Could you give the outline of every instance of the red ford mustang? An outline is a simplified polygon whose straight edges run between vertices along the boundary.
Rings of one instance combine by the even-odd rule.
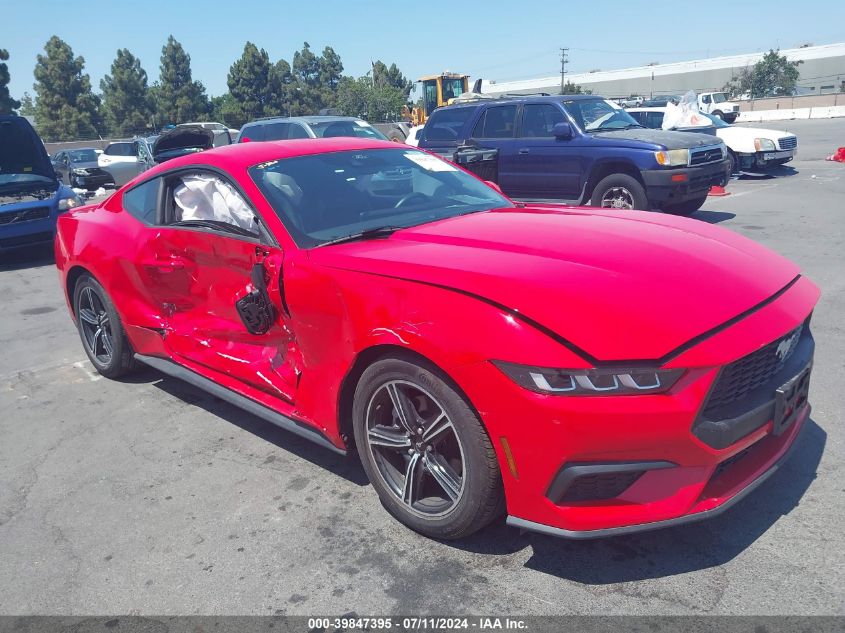
[[[814,345],[808,323],[820,291],[791,262],[731,232],[693,220],[647,213],[515,204],[482,181],[433,155],[390,143],[352,138],[242,144],[175,159],[141,175],[100,205],[81,208],[60,217],[56,242],[56,265],[86,352],[99,373],[116,379],[141,362],[210,392],[299,435],[341,453],[356,445],[365,470],[388,512],[413,529],[436,538],[459,538],[480,528],[507,509],[509,524],[575,539],[611,535],[704,519],[729,507],[769,476],[781,463],[809,414],[807,395]]]

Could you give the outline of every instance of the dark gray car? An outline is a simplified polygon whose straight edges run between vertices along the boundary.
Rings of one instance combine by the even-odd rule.
[[[58,151],[51,160],[56,173],[63,182],[74,188],[93,190],[108,184],[114,185],[114,177],[98,166],[98,154],[96,148],[76,148]]]

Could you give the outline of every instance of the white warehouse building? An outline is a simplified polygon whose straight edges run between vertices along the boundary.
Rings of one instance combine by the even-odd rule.
[[[612,98],[627,97],[632,95],[651,96],[681,94],[689,90],[699,92],[718,91],[741,70],[760,61],[765,53],[751,53],[692,61],[651,65],[611,71],[597,70],[585,73],[566,73],[566,80],[596,94]],[[779,50],[790,61],[801,61],[799,85],[803,94],[828,94],[842,91],[845,80],[845,43],[834,44]],[[560,90],[560,75],[541,78],[501,82],[483,80],[481,92],[492,95],[540,93],[558,94]]]

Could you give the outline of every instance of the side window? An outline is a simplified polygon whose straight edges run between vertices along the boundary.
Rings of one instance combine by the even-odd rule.
[[[116,156],[133,156],[133,150],[132,143],[113,143],[104,150],[105,155]]]
[[[288,138],[288,131],[290,127],[290,123],[271,123],[263,126],[263,140],[269,141],[276,140],[283,140]]]
[[[554,105],[546,104],[528,104],[523,107],[522,128],[521,136],[535,138],[548,138],[553,136],[552,131],[556,124],[565,122],[564,114]]]
[[[204,172],[194,172],[175,177],[168,182],[167,195],[167,224],[189,226],[193,223],[197,227],[201,221],[209,224],[203,228],[216,228],[225,233],[258,236],[259,232],[255,213],[252,208],[232,185],[215,174]],[[233,227],[228,230],[226,225]]]
[[[662,112],[648,112],[646,118],[645,127],[653,129],[660,129],[662,126],[664,115]]]
[[[301,125],[297,123],[291,123],[287,138],[292,139],[303,139],[310,138],[305,128]]]
[[[475,107],[460,107],[456,108],[442,108],[435,111],[431,116],[425,126],[425,130],[424,137],[425,141],[456,141],[459,137],[460,133],[467,121],[475,111]]]
[[[483,117],[479,121],[473,133],[473,138],[512,138],[514,134],[517,106],[518,105],[514,104],[487,108]]]
[[[156,219],[156,210],[158,202],[158,195],[160,179],[155,178],[135,187],[123,194],[122,205],[125,211],[140,221],[146,224],[154,224]]]
[[[251,141],[264,141],[264,125],[254,125],[246,128],[241,132],[241,139],[247,139]]]
[[[646,113],[642,112],[636,112],[628,111],[628,114],[633,118],[641,125],[646,126]]]
[[[710,95],[704,95],[702,98],[703,103],[707,104],[711,103],[711,99]]]

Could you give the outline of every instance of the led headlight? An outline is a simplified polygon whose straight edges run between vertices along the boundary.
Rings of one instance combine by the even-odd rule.
[[[754,141],[755,151],[774,151],[776,148],[774,141],[769,139],[761,138],[755,138]]]
[[[76,168],[72,170],[75,175],[85,176],[90,175],[90,173],[88,169],[82,168]]]
[[[689,158],[689,153],[688,149],[675,149],[673,150],[664,150],[654,152],[655,158],[658,164],[662,166],[687,166]]]
[[[497,367],[518,384],[527,389],[543,394],[580,396],[591,395],[637,395],[661,393],[669,390],[684,373],[684,369],[606,368],[597,368],[581,370],[556,369],[522,365],[500,361],[492,361]]]

